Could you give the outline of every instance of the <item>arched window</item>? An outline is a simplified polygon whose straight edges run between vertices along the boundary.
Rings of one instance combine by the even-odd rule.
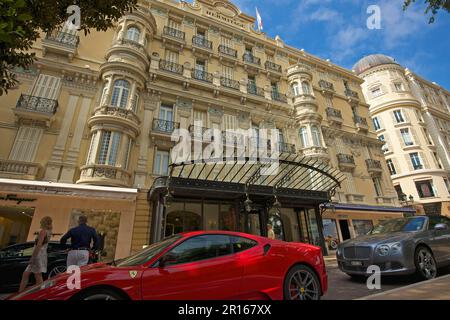
[[[294,83],[293,83],[291,87],[292,87],[292,89],[294,96],[296,96],[300,95],[300,93],[299,86],[297,82],[296,82]]]
[[[309,146],[308,138],[308,134],[307,129],[306,127],[301,127],[300,130],[300,142],[302,147],[305,148]]]
[[[310,94],[310,87],[308,82],[307,81],[303,81],[302,84],[302,88],[303,94]]]
[[[127,39],[137,42],[139,42],[140,34],[140,30],[138,28],[134,27],[129,27],[127,31]]]
[[[312,126],[311,129],[313,144],[315,146],[320,147],[322,145],[321,142],[321,137],[320,132],[317,126]]]
[[[117,80],[114,82],[114,86],[111,103],[113,107],[114,106],[124,109],[125,109],[127,105],[129,93],[129,89],[130,85],[128,81],[124,80]]]

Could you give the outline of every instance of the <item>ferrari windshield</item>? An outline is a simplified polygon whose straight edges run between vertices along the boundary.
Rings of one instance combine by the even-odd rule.
[[[422,230],[425,223],[426,219],[425,217],[416,217],[412,218],[405,218],[395,219],[384,221],[379,224],[372,229],[368,234],[374,235],[377,234],[383,234],[397,232],[414,232]]]
[[[119,267],[136,266],[141,265],[147,262],[168,247],[177,241],[183,236],[179,235],[175,235],[164,240],[160,242],[155,243],[149,246],[136,254],[122,260],[116,265]]]

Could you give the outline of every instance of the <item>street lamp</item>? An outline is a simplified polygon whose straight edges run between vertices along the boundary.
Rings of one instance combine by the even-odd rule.
[[[413,204],[414,202],[414,197],[411,195],[410,194],[408,198],[407,195],[403,193],[400,196],[401,201],[403,201],[405,206],[409,206]]]

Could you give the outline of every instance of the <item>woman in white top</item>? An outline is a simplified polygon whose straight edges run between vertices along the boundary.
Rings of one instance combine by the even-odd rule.
[[[35,244],[31,258],[29,264],[25,270],[23,274],[22,279],[20,285],[19,292],[24,291],[28,283],[31,273],[33,273],[36,281],[37,286],[43,282],[42,273],[47,273],[47,264],[48,260],[47,255],[47,251],[48,243],[52,235],[52,218],[47,216],[42,218],[40,222],[41,229],[38,235],[35,240]]]

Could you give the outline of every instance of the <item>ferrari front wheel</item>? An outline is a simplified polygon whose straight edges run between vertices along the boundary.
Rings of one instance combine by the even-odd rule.
[[[292,268],[288,273],[285,280],[284,287],[284,296],[286,300],[319,300],[321,296],[321,289],[320,282],[316,274],[310,267],[303,265],[297,265]]]

